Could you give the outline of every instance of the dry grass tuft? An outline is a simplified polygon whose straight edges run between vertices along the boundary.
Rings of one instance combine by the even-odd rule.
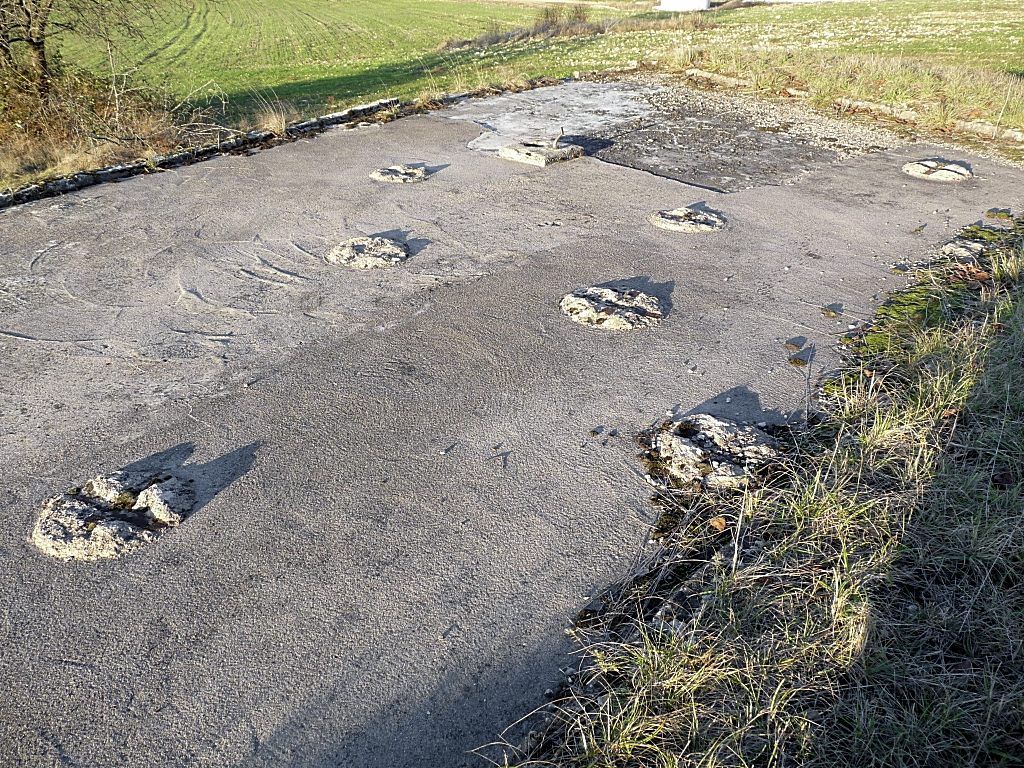
[[[131,86],[122,75],[111,81],[73,70],[65,70],[52,80],[49,92],[42,94],[30,83],[9,72],[0,73],[0,103],[5,104],[0,116],[0,188],[10,188],[41,178],[57,176],[79,170],[132,161],[219,138],[225,133],[203,113],[183,103],[177,105],[157,97],[151,91]]]
[[[680,46],[673,53],[669,60],[682,69],[693,66],[751,81],[755,89],[777,94],[791,87],[810,92],[810,104],[820,108],[829,108],[839,98],[878,103],[917,113],[915,123],[928,129],[949,130],[956,121],[981,120],[1004,127],[1024,128],[1024,79],[1020,75],[967,64],[952,64],[900,56],[846,54],[789,48],[761,48],[744,50]]]

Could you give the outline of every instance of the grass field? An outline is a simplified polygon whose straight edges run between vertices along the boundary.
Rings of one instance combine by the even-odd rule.
[[[145,40],[130,41],[122,48],[119,67],[136,67],[150,84],[168,88],[179,97],[198,90],[201,95],[225,96],[231,110],[258,109],[263,100],[281,99],[309,109],[331,103],[348,103],[388,93],[411,97],[429,86],[440,75],[447,83],[451,62],[437,52],[448,38],[474,37],[491,29],[531,24],[536,7],[498,3],[433,0],[274,0],[262,4],[241,0],[198,0],[191,11],[171,14],[153,26]],[[79,39],[65,41],[66,59],[79,61],[96,73],[110,73],[106,51]]]
[[[203,93],[226,95],[231,111],[252,111],[264,100],[276,98],[294,103],[301,112],[388,95],[412,98],[431,91],[464,89],[517,77],[566,76],[574,70],[618,66],[637,60],[672,60],[678,53],[709,52],[712,66],[728,70],[730,55],[739,74],[744,66],[736,56],[765,51],[828,55],[865,55],[1024,75],[1024,18],[1018,0],[875,0],[830,4],[760,6],[707,13],[711,28],[691,30],[652,30],[584,37],[529,40],[482,48],[442,50],[445,40],[477,37],[484,32],[531,25],[538,14],[538,4],[428,0],[272,0],[258,5],[240,0],[198,0],[192,12],[170,16],[155,26],[146,39],[125,45],[119,67],[137,67],[150,83],[167,86],[180,97],[199,87]],[[97,73],[110,72],[106,51],[70,38],[64,42],[67,60],[80,61]],[[587,6],[591,17],[610,21],[628,12],[594,1]],[[626,3],[618,7],[652,19],[660,16]]]

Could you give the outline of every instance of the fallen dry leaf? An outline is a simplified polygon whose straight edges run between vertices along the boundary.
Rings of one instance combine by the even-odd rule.
[[[710,520],[709,523],[711,526],[719,532],[723,532],[728,526],[727,520],[723,517],[717,517]]]

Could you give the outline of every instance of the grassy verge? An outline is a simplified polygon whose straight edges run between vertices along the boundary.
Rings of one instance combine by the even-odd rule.
[[[975,263],[946,258],[917,272],[917,285],[891,302],[869,331],[849,339],[850,363],[822,392],[823,421],[789,438],[789,455],[768,470],[760,487],[732,494],[662,497],[677,525],[666,531],[649,567],[614,593],[599,616],[577,630],[586,670],[579,685],[557,706],[544,734],[535,734],[521,766],[882,766],[1021,765],[1024,761],[1024,396],[1019,386],[1024,369],[1024,291],[1020,283],[1024,252],[1024,217],[1004,226],[964,232],[986,244]]]

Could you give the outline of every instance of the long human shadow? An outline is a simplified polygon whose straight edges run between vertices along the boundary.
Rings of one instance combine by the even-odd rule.
[[[366,702],[364,719],[358,723],[338,718],[335,700],[347,694],[345,683],[326,688],[290,712],[276,730],[263,738],[255,761],[244,765],[272,765],[278,768],[418,768],[425,765],[449,768],[481,768],[508,763],[531,729],[540,724],[549,689],[557,689],[562,679],[557,668],[580,663],[565,637],[548,637],[530,656],[518,661],[494,656],[468,667],[454,660],[446,673],[428,687],[411,686],[406,690],[394,690],[389,699]],[[319,733],[315,741],[305,736],[312,728]],[[272,755],[272,762],[261,759]]]
[[[528,657],[517,659],[495,656],[475,659],[470,652],[461,659],[453,659],[447,671],[424,688],[412,685],[406,690],[394,690],[388,700],[366,701],[365,718],[354,721],[339,713],[336,701],[345,696],[349,686],[358,689],[359,659],[350,659],[355,675],[312,694],[287,714],[275,731],[262,738],[261,749],[274,758],[276,768],[332,768],[341,765],[357,768],[410,768],[427,765],[451,768],[477,768],[505,764],[506,755],[515,758],[507,745],[518,745],[544,715],[536,710],[546,703],[545,690],[559,688],[558,668],[581,663],[577,648],[562,635],[544,638]],[[679,412],[709,412],[735,419],[732,411],[741,407],[747,417],[774,423],[786,423],[791,415],[780,410],[763,408],[759,395],[743,385],[726,390],[693,407],[675,406]],[[630,287],[653,292],[661,298],[671,294],[671,284],[656,284],[642,277],[628,281]],[[302,734],[317,731],[316,747]],[[599,590],[614,589],[614,582],[595,585]],[[308,744],[307,749],[296,748],[296,744]],[[624,287],[621,280],[613,284]]]
[[[251,470],[261,443],[253,442],[205,463],[187,463],[197,449],[195,443],[184,442],[122,467],[123,472],[155,475],[169,473],[188,481],[195,496],[195,502],[191,514],[195,514],[218,494]]]

